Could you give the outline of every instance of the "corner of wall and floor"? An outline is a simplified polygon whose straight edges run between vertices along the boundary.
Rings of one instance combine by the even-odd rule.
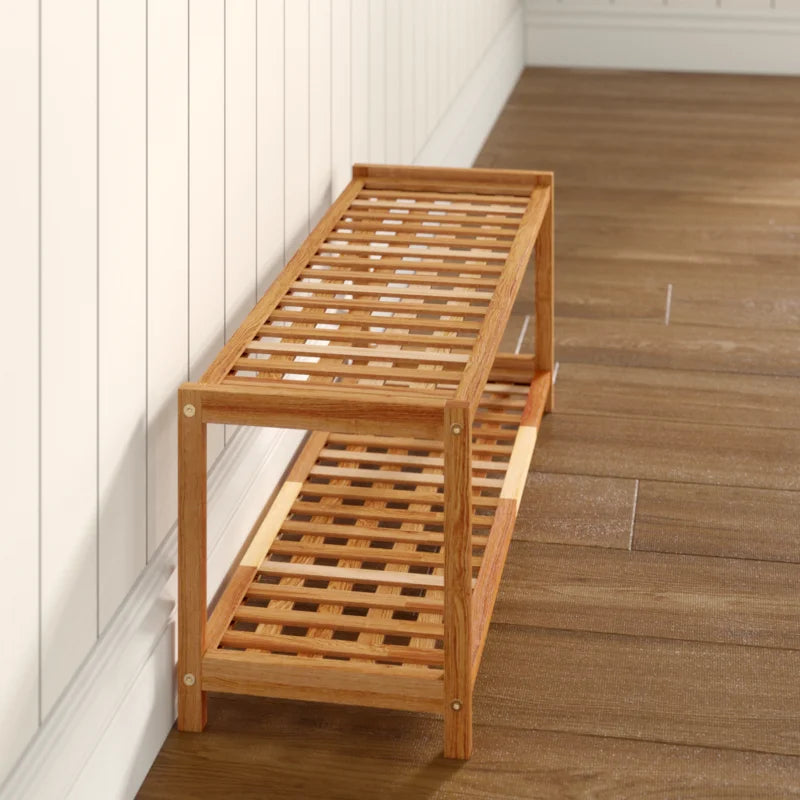
[[[528,65],[546,66],[756,74],[800,74],[800,8],[794,0],[627,0],[623,3],[603,0],[525,0],[526,58]]]
[[[518,0],[456,6],[456,0],[325,0],[310,13],[306,3],[248,1],[234,7],[219,0],[165,3],[40,0],[39,8],[0,10],[0,64],[17,69],[18,83],[0,87],[0,100],[24,112],[5,155],[18,159],[11,179],[31,190],[12,199],[6,217],[20,221],[10,245],[12,255],[24,256],[17,314],[6,315],[9,339],[33,319],[38,326],[38,352],[18,376],[24,389],[11,407],[19,421],[10,446],[31,455],[8,483],[17,495],[16,529],[34,531],[24,557],[19,543],[0,544],[0,570],[14,564],[2,603],[39,584],[30,630],[15,648],[32,661],[0,672],[7,697],[1,697],[0,799],[132,798],[174,722],[176,555],[172,397],[180,381],[197,373],[343,185],[354,160],[465,166],[471,164],[523,69],[523,10]],[[209,488],[209,596],[213,597],[300,441],[300,433],[266,429],[214,430]],[[60,347],[74,333],[87,350],[85,394],[65,400],[78,415],[72,428],[53,433],[65,409],[54,401],[61,380]],[[82,489],[93,490],[90,513],[78,509],[58,518],[58,499]],[[83,158],[95,170],[81,184],[91,214],[68,202]],[[88,618],[81,641],[70,639],[69,615],[82,611],[83,597]],[[68,574],[80,599],[46,595]],[[278,133],[268,126],[276,107],[285,124]],[[54,490],[57,473],[69,467],[67,486]],[[75,45],[86,47],[87,59],[68,60]],[[179,338],[179,352],[169,355],[169,329]],[[25,678],[25,689],[12,698],[7,687]],[[82,560],[73,553],[88,541],[95,542]],[[84,315],[69,315],[70,305],[80,298]],[[79,266],[58,270],[65,253]],[[176,259],[185,265],[180,274],[165,270]],[[56,130],[69,109],[68,131]],[[182,242],[169,231],[176,225],[183,230]],[[131,216],[131,197],[143,199]],[[182,126],[187,140],[170,136]],[[140,270],[128,281],[124,270]]]

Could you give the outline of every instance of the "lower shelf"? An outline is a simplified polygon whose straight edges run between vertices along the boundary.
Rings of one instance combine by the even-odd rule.
[[[202,688],[207,690],[439,712],[443,709],[444,516],[442,443],[430,440],[313,432],[306,443],[208,622]],[[531,373],[525,359],[499,355],[473,424],[473,681],[476,674],[501,573],[551,381],[550,372]]]

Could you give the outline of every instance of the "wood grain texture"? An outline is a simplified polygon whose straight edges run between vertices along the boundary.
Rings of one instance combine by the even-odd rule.
[[[472,425],[470,411],[466,404],[453,401],[446,406],[444,416],[444,536],[445,540],[444,559],[444,654],[444,677],[445,757],[467,760],[472,752],[472,566],[471,562],[472,474]]]
[[[800,474],[787,466],[800,460],[800,431],[764,429],[656,420],[643,418],[594,416],[587,414],[564,414],[545,417],[533,463],[535,468],[553,472],[727,485],[788,490],[800,490]]]
[[[207,599],[206,595],[207,535],[206,427],[199,412],[200,398],[195,392],[181,390],[178,400],[178,567],[178,727],[183,731],[201,732],[206,722],[206,697],[202,689],[202,659],[206,642]]]
[[[401,800],[424,797],[446,800],[548,800],[558,797],[592,797],[601,800],[639,800],[643,797],[718,798],[763,799],[800,797],[800,758],[744,751],[686,746],[531,729],[521,736],[519,730],[505,725],[501,714],[488,709],[475,726],[476,749],[470,762],[460,765],[440,757],[439,721],[431,716],[395,711],[250,698],[211,696],[211,721],[203,736],[171,734],[137,796],[141,800],[226,796],[234,784],[238,798],[261,800],[266,787],[280,787],[281,797],[296,800],[325,796],[326,800],[351,800],[356,797],[369,797],[378,782],[387,796]],[[310,746],[314,754],[299,772],[296,760],[308,755]]]
[[[634,508],[635,480],[627,479],[561,474],[530,471],[518,515],[514,536],[516,541],[532,541],[624,549],[629,547]]]
[[[533,627],[573,630],[766,647],[800,649],[798,570],[793,564],[624,551],[617,549],[554,545],[514,541],[510,551],[494,619],[499,622],[515,622],[523,617]]]
[[[655,419],[693,423],[779,429],[800,429],[800,408],[796,400],[800,392],[800,379],[780,376],[713,373],[691,370],[612,367],[589,364],[563,363],[559,372],[560,411],[568,413]]]
[[[707,485],[642,481],[640,485],[634,539],[634,549],[663,552],[800,563],[800,539],[797,535],[797,522],[800,497],[796,492]]]
[[[611,635],[497,624],[490,633],[484,665],[476,685],[476,717],[489,716],[523,732],[532,728],[679,744],[694,744],[791,755],[800,755],[800,734],[795,720],[798,697],[796,675],[800,662],[799,651],[659,639],[642,636]]]

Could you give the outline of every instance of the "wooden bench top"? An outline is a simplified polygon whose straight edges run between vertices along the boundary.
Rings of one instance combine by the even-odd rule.
[[[194,387],[233,390],[238,398],[253,393],[298,397],[315,387],[346,396],[385,404],[388,390],[398,402],[462,400],[474,405],[485,385],[535,241],[551,199],[552,176],[548,173],[522,171],[369,166],[355,165],[352,180]]]

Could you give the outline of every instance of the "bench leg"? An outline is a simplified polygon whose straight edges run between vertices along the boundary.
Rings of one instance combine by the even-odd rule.
[[[472,553],[471,530],[472,506],[471,471],[471,429],[469,409],[466,404],[450,401],[445,409],[444,422],[444,552],[444,713],[445,733],[444,754],[446,758],[469,759],[472,749]]]
[[[201,732],[206,724],[206,696],[202,689],[202,661],[204,649],[207,608],[206,589],[206,426],[201,420],[200,398],[190,391],[180,391],[179,396],[178,446],[179,450],[178,585],[178,729],[182,731]]]
[[[542,224],[535,246],[535,310],[536,314],[535,337],[535,370],[554,372],[554,199],[552,179],[550,186],[551,192],[550,203]],[[550,391],[544,410],[550,412],[554,410],[554,388],[551,383]]]

